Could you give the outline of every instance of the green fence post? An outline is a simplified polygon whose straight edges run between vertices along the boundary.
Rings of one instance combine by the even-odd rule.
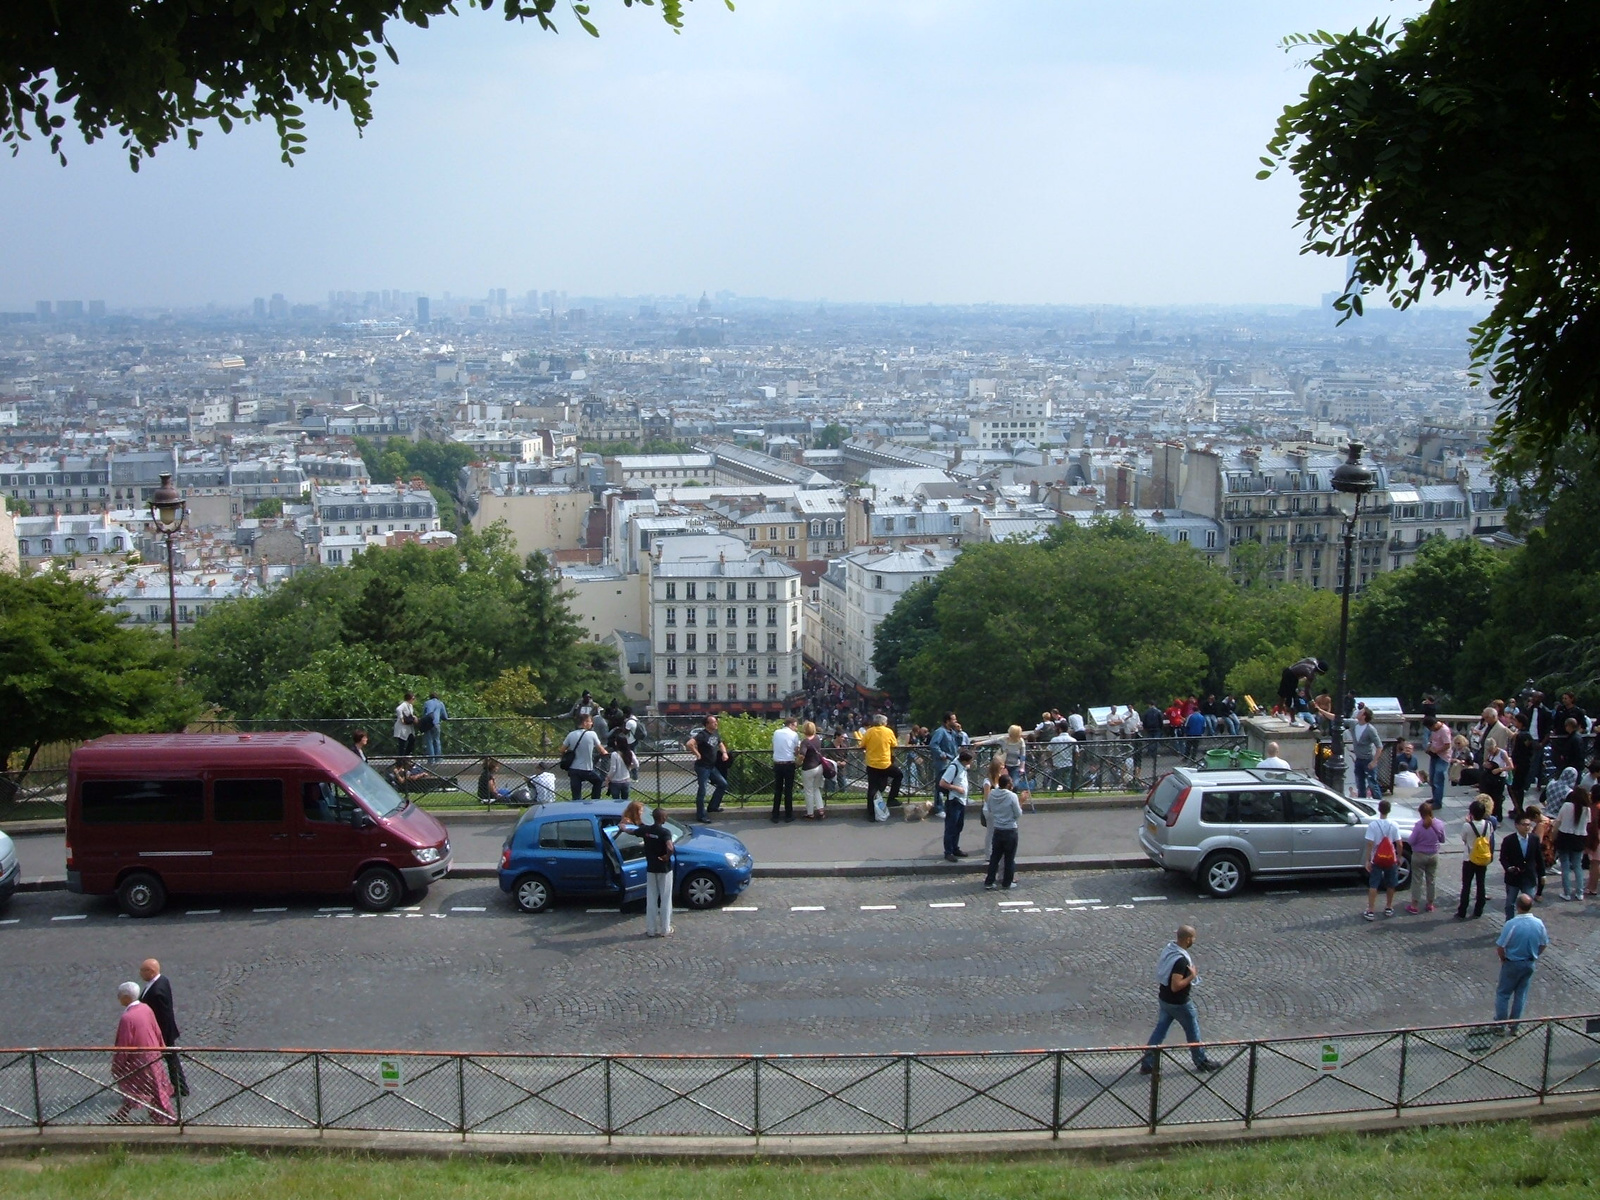
[[[1258,1042],[1252,1041],[1249,1047],[1245,1109],[1245,1123],[1247,1130],[1252,1124],[1257,1072],[1257,1060]]]
[[[1165,1053],[1164,1049],[1157,1048],[1153,1062],[1153,1068],[1149,1076],[1150,1082],[1148,1108],[1148,1126],[1149,1132],[1152,1136],[1156,1134],[1158,1125],[1159,1082],[1162,1062]]]
[[[1063,1063],[1063,1051],[1058,1050],[1054,1054],[1053,1106],[1052,1115],[1052,1140],[1058,1139],[1060,1134]]]
[[[457,1070],[458,1118],[458,1129],[464,1142],[467,1129],[465,1110],[465,1095],[464,1072],[465,1055],[456,1054]]]
[[[903,1119],[903,1142],[908,1144],[911,1121],[912,1056],[908,1054],[904,1056]]]
[[[1550,1063],[1553,1035],[1553,1023],[1546,1019],[1545,1024],[1545,1039],[1539,1098],[1540,1106],[1545,1103],[1548,1088]]]

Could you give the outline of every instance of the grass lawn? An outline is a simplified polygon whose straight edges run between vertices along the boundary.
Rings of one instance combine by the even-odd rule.
[[[399,1196],[470,1200],[634,1200],[829,1200],[839,1197],[903,1200],[977,1200],[1219,1197],[1428,1200],[1461,1197],[1590,1197],[1600,1165],[1600,1124],[1587,1122],[1538,1128],[1520,1123],[1259,1143],[1237,1148],[1183,1150],[1107,1164],[1088,1158],[1047,1156],[940,1161],[909,1159],[850,1164],[773,1162],[604,1164],[560,1158],[520,1161],[401,1159],[314,1153],[131,1153],[120,1150],[0,1157],[0,1195],[33,1200],[150,1200],[224,1200],[269,1197],[273,1200],[387,1200]]]

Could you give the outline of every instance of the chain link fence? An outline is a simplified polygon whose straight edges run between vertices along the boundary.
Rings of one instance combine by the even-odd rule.
[[[1528,1102],[1600,1092],[1600,1020],[1567,1015],[1496,1025],[1468,1025],[1207,1044],[1215,1072],[1191,1072],[1187,1047],[1169,1045],[1154,1051],[1154,1071],[1141,1073],[1146,1047],[970,1053],[716,1056],[546,1055],[230,1049],[176,1050],[189,1091],[168,1100],[153,1078],[170,1070],[160,1051],[134,1052],[114,1070],[112,1051],[101,1049],[20,1049],[0,1052],[0,1129],[148,1124],[197,1128],[338,1130],[611,1138],[881,1136],[999,1133],[1052,1134],[1165,1129],[1427,1110],[1448,1119],[1452,1107],[1506,1101]]]

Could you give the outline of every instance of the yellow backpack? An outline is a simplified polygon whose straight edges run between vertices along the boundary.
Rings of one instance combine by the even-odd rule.
[[[1469,822],[1469,828],[1476,834],[1469,851],[1469,861],[1476,866],[1486,866],[1493,860],[1493,853],[1491,841],[1488,833],[1489,825],[1485,822],[1481,832],[1475,823]]]

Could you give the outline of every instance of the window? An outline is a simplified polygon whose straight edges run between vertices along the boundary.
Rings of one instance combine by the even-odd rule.
[[[835,535],[836,531],[835,526],[835,521],[830,519],[824,523],[825,532],[825,536],[831,537]]]
[[[874,574],[872,577],[872,588],[876,590],[883,590],[883,576],[880,574]]]
[[[581,819],[548,821],[539,830],[539,844],[542,849],[595,850],[596,845],[592,822],[586,818]]]
[[[753,632],[749,632],[746,638],[746,647],[747,651],[755,651],[757,647],[757,635]]]
[[[728,582],[725,586],[725,597],[729,600],[737,600],[737,584],[733,582]],[[712,585],[712,591],[708,594],[708,598],[714,599],[714,585]]]
[[[675,633],[667,633],[666,638],[665,650],[669,652],[675,652],[677,649],[677,637]]]
[[[748,684],[746,691],[746,699],[754,702],[757,698],[758,689],[756,684]]]
[[[717,659],[714,657],[708,657],[706,664],[706,676],[715,676],[717,673]]]
[[[717,626],[717,609],[713,606],[709,606],[706,610],[706,625],[712,627]]]
[[[694,676],[698,674],[698,659],[690,657],[686,661],[687,675]]]
[[[726,663],[726,674],[731,677],[736,677],[738,674],[738,668],[739,664],[737,658],[729,657]]]
[[[768,531],[767,536],[769,541],[776,541],[779,536],[779,531],[777,527],[768,527]]]
[[[1304,791],[1293,791],[1288,793],[1290,808],[1290,820],[1295,823],[1338,825],[1346,823],[1346,809],[1337,799],[1320,792]]]
[[[758,675],[758,660],[755,658],[748,658],[746,662],[746,675],[751,677]]]
[[[1216,532],[1213,530],[1208,530],[1206,534],[1206,545],[1208,549],[1214,549],[1216,546]]]
[[[728,607],[725,614],[726,619],[725,624],[731,628],[736,627],[738,623],[738,608]],[[730,595],[733,590],[733,585],[730,585]]]
[[[692,581],[686,583],[685,588],[685,598],[690,601],[697,599],[697,584]]]
[[[778,636],[775,632],[767,633],[767,644],[766,648],[769,653],[777,651],[777,640]]]
[[[51,553],[53,548],[52,539],[45,538],[41,540],[41,551],[46,554]]]
[[[676,676],[677,672],[677,662],[676,658],[669,658],[666,660],[665,673],[668,676]]]
[[[774,658],[767,659],[767,675],[774,676],[778,674],[777,660]]]
[[[99,538],[92,536],[87,539],[88,548],[91,552],[99,550]]]
[[[685,611],[685,620],[687,625],[697,625],[697,619],[698,609],[694,607],[688,607]]]
[[[1235,820],[1242,824],[1285,824],[1283,792],[1245,791],[1237,794],[1237,813]]]
[[[778,697],[778,685],[775,683],[769,683],[767,687],[767,698],[770,700],[776,700]]]
[[[675,702],[678,698],[677,694],[678,690],[676,684],[669,684],[666,689],[666,699],[670,702]]]
[[[787,537],[790,541],[796,539],[797,535],[797,526],[791,525],[787,527]]]
[[[665,611],[665,624],[668,626],[674,626],[677,622],[677,609],[673,607],[668,607]]]
[[[1178,530],[1178,541],[1182,543],[1187,543],[1189,540],[1189,530]]]
[[[766,611],[766,626],[773,627],[778,624],[777,614],[778,610],[776,606],[769,606]]]
[[[85,782],[80,786],[80,810],[84,824],[101,825],[142,824],[197,824],[204,820],[203,782],[196,780],[164,780]]]
[[[306,821],[327,824],[348,823],[355,812],[355,804],[350,795],[331,781],[306,782],[302,786],[302,811]]]
[[[757,584],[753,581],[749,581],[746,586],[746,600],[755,600],[757,596]]]
[[[754,626],[758,623],[757,618],[757,610],[754,606],[746,609],[746,626]]]
[[[686,700],[689,702],[696,702],[698,699],[698,689],[696,684],[691,683],[686,685]]]
[[[749,540],[753,542],[757,541],[759,536],[759,527],[751,527],[749,534]]]
[[[776,582],[768,582],[766,589],[766,599],[770,601],[778,598],[777,593],[777,586]]]
[[[822,522],[815,520],[810,522],[810,536],[813,538],[818,538],[822,536]]]
[[[283,782],[278,779],[223,779],[213,783],[213,819],[219,823],[281,823],[284,818]]]
[[[665,598],[669,600],[675,600],[677,597],[677,590],[676,583],[668,581],[665,586]]]
[[[694,652],[697,648],[697,635],[693,632],[688,632],[685,638],[685,649],[689,652]]]
[[[706,640],[706,651],[715,653],[718,647],[718,635],[714,633],[708,633]]]

